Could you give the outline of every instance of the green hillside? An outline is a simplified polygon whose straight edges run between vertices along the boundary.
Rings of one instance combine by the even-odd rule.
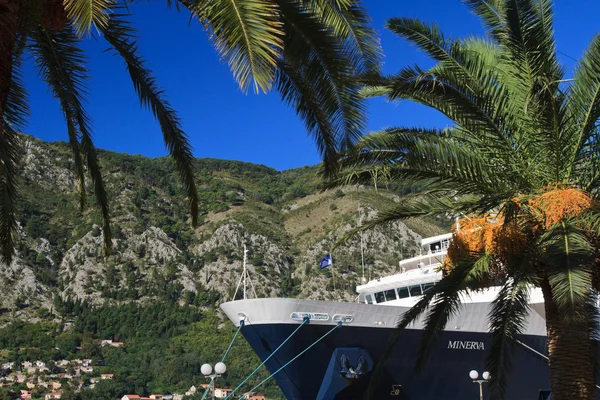
[[[88,188],[88,205],[80,211],[76,193],[68,144],[48,143],[24,135],[25,153],[18,211],[22,231],[15,262],[0,267],[0,291],[0,363],[83,358],[105,361],[82,379],[85,383],[103,373],[114,373],[114,380],[99,382],[94,389],[64,394],[68,398],[118,398],[125,393],[182,392],[205,381],[199,372],[200,364],[219,361],[235,331],[218,310],[219,303],[231,299],[241,270],[243,244],[248,245],[250,270],[259,296],[276,296],[351,301],[361,273],[359,242],[354,238],[335,252],[338,290],[334,291],[328,270],[319,270],[317,262],[341,235],[357,225],[360,214],[364,220],[397,200],[405,188],[395,188],[394,192],[363,187],[324,191],[315,167],[305,167],[281,172],[265,166],[235,161],[197,159],[196,166],[201,203],[200,225],[194,229],[190,224],[184,192],[170,158],[149,158],[103,151],[99,154],[111,202],[114,238],[112,255],[104,259],[101,250],[100,212],[95,208],[92,187]],[[421,235],[429,236],[447,231],[448,221],[431,219],[399,222],[365,233],[367,267],[374,276],[395,272],[400,259],[416,253]],[[228,372],[219,385],[232,387],[260,362],[241,337],[230,354]],[[99,347],[101,338],[126,342],[124,348]],[[262,390],[270,398],[282,398],[273,382]],[[24,385],[16,384],[0,393],[0,399]],[[267,375],[263,370],[256,382]]]

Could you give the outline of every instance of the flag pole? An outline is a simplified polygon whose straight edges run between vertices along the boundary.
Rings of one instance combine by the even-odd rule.
[[[335,285],[335,277],[334,272],[333,257],[331,253],[330,252],[331,268],[332,274],[333,288],[334,292],[336,290]]]

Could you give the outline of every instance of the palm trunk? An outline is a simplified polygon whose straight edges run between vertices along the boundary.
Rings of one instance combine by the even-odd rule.
[[[0,0],[0,137],[4,132],[4,119],[2,118],[10,90],[13,64],[13,52],[15,44],[18,25],[18,16],[20,5],[20,0]]]
[[[594,400],[596,391],[594,374],[595,366],[595,350],[590,339],[589,330],[589,323],[584,319],[576,321],[567,318],[558,308],[552,297],[552,290],[548,281],[544,280],[541,286],[544,295],[547,331],[551,386],[552,392],[552,400]]]

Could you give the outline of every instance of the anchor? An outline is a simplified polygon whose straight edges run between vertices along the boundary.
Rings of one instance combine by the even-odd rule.
[[[342,377],[349,381],[355,380],[359,378],[360,376],[364,374],[364,370],[366,365],[366,361],[364,357],[360,356],[357,367],[355,368],[352,367],[346,355],[344,354],[340,357],[340,362],[342,366],[340,373]]]

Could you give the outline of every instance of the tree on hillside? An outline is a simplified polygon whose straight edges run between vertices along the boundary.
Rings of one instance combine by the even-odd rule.
[[[468,0],[464,1],[483,22],[488,36],[453,40],[445,37],[437,26],[409,18],[391,18],[386,27],[417,46],[437,62],[432,68],[406,67],[394,76],[369,76],[366,96],[383,96],[392,101],[409,100],[434,108],[452,120],[454,125],[446,129],[395,127],[365,136],[341,162],[341,171],[333,184],[372,183],[372,171],[385,168],[387,179],[423,185],[425,192],[413,196],[366,224],[366,228],[396,220],[420,216],[453,214],[463,216],[443,266],[445,272],[443,280],[399,320],[397,339],[407,325],[424,315],[425,325],[419,364],[424,362],[432,342],[460,307],[459,293],[497,284],[502,287],[489,312],[491,347],[488,364],[493,380],[489,390],[502,399],[510,365],[509,348],[523,331],[531,286],[541,288],[545,303],[552,400],[595,399],[595,341],[598,332],[595,303],[600,286],[599,262],[600,216],[599,195],[600,163],[600,36],[595,36],[569,80],[558,60],[553,29],[551,0]]]
[[[128,21],[126,5],[134,0],[0,0],[0,112],[3,117],[0,121],[0,237],[1,255],[4,261],[11,262],[17,237],[15,209],[21,152],[17,131],[25,125],[28,112],[26,91],[21,80],[21,67],[26,56],[31,55],[42,79],[47,83],[53,95],[59,102],[66,121],[81,206],[86,202],[85,168],[89,171],[97,202],[102,212],[105,250],[110,251],[109,203],[102,178],[101,168],[93,142],[91,118],[83,107],[89,73],[81,43],[95,29],[117,55],[122,56],[136,92],[143,106],[151,110],[161,127],[165,142],[185,186],[194,225],[199,214],[192,149],[178,117],[138,52],[136,32]],[[256,91],[277,88],[285,102],[294,107],[313,136],[329,170],[334,170],[336,154],[356,141],[364,126],[364,103],[357,97],[358,87],[353,75],[378,69],[379,47],[364,10],[358,1],[300,0],[165,0],[168,5],[188,10],[195,19],[205,26],[220,56],[226,59],[243,92],[252,85]]]

